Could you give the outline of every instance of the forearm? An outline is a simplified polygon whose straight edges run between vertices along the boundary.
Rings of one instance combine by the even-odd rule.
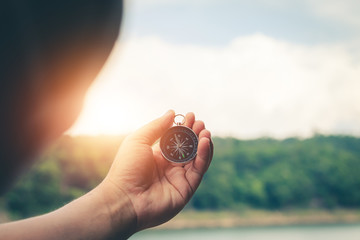
[[[80,198],[53,212],[44,215],[23,220],[0,225],[0,239],[55,239],[126,239],[135,232],[136,226],[136,218],[131,203],[124,194],[124,196],[119,193],[113,194],[109,188],[97,187],[97,188]]]

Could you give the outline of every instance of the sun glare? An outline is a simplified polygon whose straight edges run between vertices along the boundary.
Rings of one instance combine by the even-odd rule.
[[[120,134],[121,130],[120,125],[127,125],[125,117],[126,113],[122,107],[117,104],[115,106],[115,100],[110,99],[106,97],[106,93],[102,91],[94,86],[89,92],[86,98],[84,103],[83,110],[74,126],[68,131],[69,134],[74,135],[88,135],[111,134]]]
[[[111,85],[107,84],[114,80],[119,82],[121,86],[120,80],[116,80],[116,75],[112,70],[119,62],[115,59],[117,54],[112,53],[106,65],[88,91],[81,114],[73,126],[66,132],[71,135],[112,135],[127,134],[136,127],[129,117],[129,105],[126,101],[126,97],[122,94],[117,92],[120,90],[115,88]]]

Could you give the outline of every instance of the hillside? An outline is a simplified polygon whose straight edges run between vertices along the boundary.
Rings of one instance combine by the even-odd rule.
[[[345,136],[324,136],[318,135],[308,139],[291,138],[283,140],[278,140],[266,138],[251,140],[241,140],[233,138],[214,138],[215,151],[213,162],[196,194],[186,208],[191,210],[231,211],[251,208],[267,210],[308,209],[359,208],[360,204],[360,138]],[[45,152],[40,161],[30,172],[19,181],[13,189],[0,199],[0,208],[3,214],[13,219],[31,216],[49,211],[63,205],[97,185],[105,175],[123,138],[119,137],[76,137],[64,136]]]

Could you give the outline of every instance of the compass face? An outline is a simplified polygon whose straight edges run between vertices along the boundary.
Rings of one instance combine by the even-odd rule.
[[[172,162],[179,163],[184,163],[191,160],[195,158],[197,152],[198,142],[198,138],[196,134],[189,128],[184,126],[176,126],[169,129],[162,137],[160,141],[160,146],[162,154],[166,159]]]

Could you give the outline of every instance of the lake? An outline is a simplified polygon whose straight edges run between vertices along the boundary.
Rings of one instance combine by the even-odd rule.
[[[140,232],[131,237],[130,240],[197,240],[201,239],[212,240],[285,240],[317,240],[321,239],[332,240],[346,239],[347,240],[360,240],[360,224],[354,225],[336,225],[296,226],[274,227],[258,227],[219,229],[197,229],[175,230],[148,230]]]

